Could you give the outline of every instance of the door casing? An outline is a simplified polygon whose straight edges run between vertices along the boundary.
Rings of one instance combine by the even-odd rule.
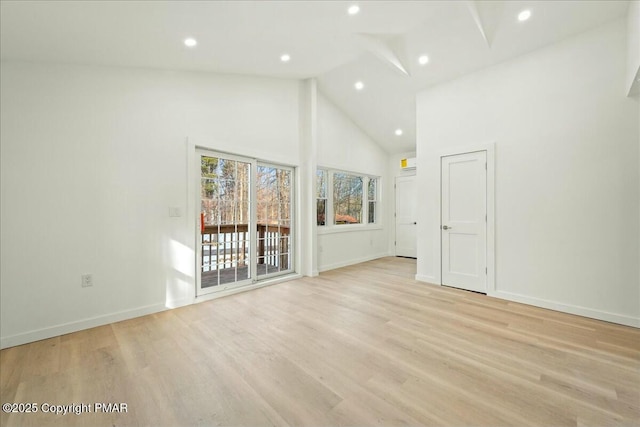
[[[486,240],[486,150],[474,152],[441,157],[441,228],[440,233],[442,261],[442,284],[468,290],[487,293]]]
[[[395,188],[395,256],[417,257],[417,239],[416,235],[417,223],[417,192],[413,194],[411,200],[402,200],[402,191],[399,191],[399,187],[405,185],[412,185],[415,191],[416,179],[415,175],[404,176],[396,177]],[[402,233],[411,230],[411,237],[408,238],[413,240],[409,246],[403,245]],[[413,204],[413,208],[409,215],[400,215],[399,212],[405,209],[399,209],[399,206],[406,208],[408,204]],[[399,229],[404,230],[399,233]]]
[[[487,216],[486,229],[486,262],[487,272],[486,291],[487,295],[492,295],[496,294],[498,290],[496,284],[495,235],[495,156],[496,150],[495,143],[491,142],[490,143],[476,144],[465,146],[448,148],[439,152],[439,163],[442,164],[442,157],[481,151],[486,151],[487,172],[486,177],[486,211]],[[442,242],[439,237],[435,242],[436,249],[435,253],[436,257],[435,262],[437,266],[436,273],[436,284],[442,284]],[[438,188],[441,190],[437,192],[438,202],[438,211],[437,224],[433,224],[433,228],[437,228],[437,236],[440,236],[442,220],[441,216],[442,208],[442,182],[441,171],[438,175]]]

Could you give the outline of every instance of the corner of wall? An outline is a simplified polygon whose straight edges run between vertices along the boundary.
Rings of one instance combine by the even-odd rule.
[[[640,79],[640,0],[629,1],[627,16],[627,70],[625,84],[626,96],[636,96],[640,94],[640,82],[637,81]]]

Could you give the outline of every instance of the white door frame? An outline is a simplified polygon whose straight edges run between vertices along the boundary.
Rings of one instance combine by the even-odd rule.
[[[440,151],[439,156],[438,163],[442,165],[442,157],[469,153],[481,151],[486,151],[487,171],[487,178],[486,195],[487,199],[486,208],[487,209],[486,246],[487,278],[487,295],[492,295],[496,293],[495,250],[495,142],[483,144],[476,144],[468,146],[458,147],[453,147]],[[438,226],[436,260],[438,278],[436,278],[438,284],[442,284],[442,241],[440,237],[442,220],[441,214],[442,210],[442,174],[440,170],[438,177]]]
[[[290,244],[289,255],[291,258],[289,269],[285,271],[266,274],[258,276],[257,271],[257,259],[256,250],[253,251],[255,260],[252,264],[252,268],[256,264],[256,275],[254,279],[255,282],[292,273],[296,271],[296,226],[295,215],[296,193],[296,186],[295,184],[296,176],[294,167],[266,161],[256,160],[256,169],[254,177],[257,177],[257,167],[261,166],[278,168],[290,172],[291,200],[289,209],[290,229],[289,246]],[[252,188],[252,200],[257,201],[257,189],[254,185]],[[257,208],[256,203],[252,203],[251,213],[253,218],[257,217],[255,210]],[[252,235],[252,238],[256,237],[256,246],[257,244],[257,237]]]
[[[396,244],[394,246],[394,252],[395,256],[407,256],[405,255],[398,255],[397,252],[398,230],[398,219],[397,215],[398,209],[398,192],[397,185],[399,179],[404,179],[409,178],[414,180],[414,186],[417,182],[417,178],[415,174],[411,174],[396,176],[394,182],[394,239]],[[416,255],[412,258],[417,258],[417,231],[415,235],[415,243]],[[417,215],[417,204],[415,207],[414,218],[417,222],[418,213]],[[417,226],[413,228],[417,230]],[[413,223],[417,225],[416,222]]]
[[[196,235],[196,248],[195,252],[196,266],[195,270],[196,274],[195,278],[196,282],[196,297],[201,297],[208,294],[227,291],[253,284],[257,282],[256,246],[257,244],[255,221],[256,215],[256,189],[254,182],[257,172],[258,161],[256,159],[232,154],[224,153],[200,147],[196,147],[195,151],[196,157],[196,162],[200,161],[201,156],[208,156],[246,163],[250,165],[250,170],[249,217],[248,221],[249,229],[249,241],[250,251],[249,278],[216,286],[206,289],[201,288],[202,265],[201,242],[197,238],[199,231]],[[199,195],[201,182],[201,174],[197,178],[196,190]],[[199,208],[200,199],[196,197],[196,202]],[[196,212],[200,212],[198,208]]]
[[[187,137],[185,141],[187,149],[186,161],[187,177],[187,219],[188,229],[192,230],[192,263],[193,267],[189,289],[183,298],[172,300],[167,299],[167,306],[173,308],[217,298],[267,286],[284,281],[303,277],[298,273],[300,256],[299,247],[296,241],[299,235],[297,225],[299,221],[295,207],[298,203],[296,191],[300,168],[295,166],[248,156],[244,156],[217,149],[207,143],[195,143]],[[210,293],[198,295],[199,274],[197,249],[200,244],[198,239],[200,231],[199,215],[200,211],[200,201],[199,197],[201,173],[200,167],[196,167],[199,151],[218,154],[224,157],[229,156],[244,159],[255,159],[255,163],[252,163],[252,176],[256,176],[258,163],[272,166],[288,168],[292,171],[291,236],[291,255],[293,259],[290,271],[285,274],[266,277],[261,275],[261,280],[257,280],[257,274],[252,273],[256,281],[250,284]],[[255,218],[255,203],[252,203],[251,216]],[[256,200],[255,187],[252,191],[251,199]]]

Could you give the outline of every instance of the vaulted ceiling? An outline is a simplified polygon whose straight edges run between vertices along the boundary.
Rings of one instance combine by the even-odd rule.
[[[415,150],[415,96],[418,91],[459,76],[515,57],[626,15],[628,1],[228,1],[4,1],[0,2],[0,55],[3,60],[45,61],[217,72],[285,78],[317,78],[322,92],[390,154]],[[182,42],[188,37],[196,38],[198,45],[188,49]],[[530,10],[531,18],[521,23],[517,15],[524,10]],[[417,60],[422,55],[428,55],[428,62],[422,66]],[[348,8],[359,5],[359,13],[349,15]],[[363,82],[362,91],[353,88],[356,81]],[[285,53],[291,56],[287,63],[279,59]],[[402,135],[394,134],[397,129],[403,129]]]

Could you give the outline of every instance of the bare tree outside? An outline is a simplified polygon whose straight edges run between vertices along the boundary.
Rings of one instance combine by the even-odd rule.
[[[202,265],[203,281],[205,276],[210,286],[233,282],[249,278],[250,261],[258,264],[258,275],[290,270],[291,266],[291,243],[290,239],[292,190],[292,173],[291,169],[259,165],[255,178],[251,177],[251,163],[219,157],[201,156],[201,212],[203,221],[202,228]],[[255,186],[256,223],[251,222],[251,187]],[[252,228],[256,231],[257,241],[252,244],[251,237]]]
[[[327,170],[321,169],[316,170],[316,186],[317,196],[316,194],[317,202],[316,206],[317,210],[317,226],[326,226],[326,221],[327,199],[328,174]]]
[[[363,177],[339,172],[333,173],[333,192],[334,214],[335,224],[357,224],[362,223],[363,197]]]
[[[292,175],[290,170],[271,166],[258,166],[256,190],[257,200],[258,240],[258,265],[265,265],[264,275],[276,271],[286,270],[290,268],[290,233],[291,219]],[[259,275],[263,272],[259,270]]]

